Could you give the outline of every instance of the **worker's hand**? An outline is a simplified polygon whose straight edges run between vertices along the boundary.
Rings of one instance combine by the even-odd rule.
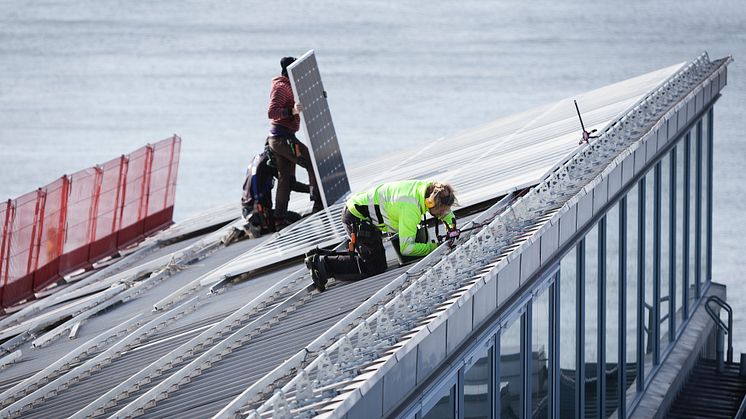
[[[461,233],[459,229],[455,228],[451,229],[449,229],[446,236],[448,240],[455,240],[459,238]]]
[[[293,111],[293,115],[297,115],[304,111],[304,108],[302,104],[303,103],[297,102],[294,104]]]

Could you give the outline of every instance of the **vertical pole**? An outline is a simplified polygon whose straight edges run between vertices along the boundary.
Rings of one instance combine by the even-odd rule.
[[[122,221],[125,203],[126,199],[129,158],[123,154],[121,158],[118,189],[117,192],[117,204],[119,207],[119,214],[118,219],[115,215],[113,222],[112,234],[122,229]]]
[[[37,237],[39,229],[39,223],[40,207],[42,199],[42,189],[38,188],[37,190],[34,216],[29,244],[26,272],[24,273],[29,274],[33,272],[35,268],[35,264],[34,260],[36,251],[38,252],[38,241]],[[31,285],[33,289],[33,281]]]
[[[660,296],[661,253],[661,177],[662,166],[660,160],[655,164],[654,173],[654,198],[653,227],[654,231],[653,242],[653,305],[652,316],[653,320],[649,326],[652,330],[653,365],[658,365],[660,362]]]
[[[606,380],[605,359],[606,337],[605,333],[606,327],[606,215],[598,222],[598,236],[597,259],[598,263],[597,280],[597,366],[597,411],[603,418],[605,415]]]
[[[677,165],[676,146],[670,151],[669,184],[669,231],[669,298],[669,344],[675,340],[676,332],[676,278],[676,229],[676,210],[677,196],[676,191],[677,187],[676,168]]]
[[[67,220],[69,196],[71,189],[71,181],[69,176],[65,175],[63,177],[63,185],[61,193],[60,213],[59,213],[57,229],[58,233],[57,238],[57,243],[58,255],[62,255],[64,252],[64,246],[67,234]]]
[[[584,238],[577,243],[576,272],[577,279],[576,296],[577,305],[576,312],[576,394],[575,418],[582,419],[584,415],[585,397],[585,358],[584,354],[585,350],[585,338],[584,336],[585,328],[585,240]]]
[[[684,146],[684,163],[683,209],[683,257],[683,267],[682,271],[683,275],[682,281],[683,293],[683,319],[689,319],[689,272],[690,228],[690,216],[691,196],[690,189],[691,185],[690,180],[690,155],[691,131],[686,136]]]
[[[550,413],[550,417],[555,418],[559,417],[560,397],[560,352],[559,337],[561,332],[560,327],[560,272],[559,269],[555,275],[554,283],[550,288],[550,354]]]
[[[637,280],[638,280],[637,305],[637,392],[640,393],[644,390],[644,380],[645,342],[645,338],[649,338],[645,333],[645,227],[645,180],[643,177],[638,183],[638,223],[637,230],[638,248],[637,259],[638,265]]]
[[[618,406],[619,418],[626,418],[626,391],[627,385],[626,374],[627,366],[626,362],[627,314],[626,310],[627,304],[627,200],[626,195],[620,200],[619,207],[619,269],[619,291],[618,338],[619,345],[618,350],[618,383],[619,391]]]
[[[178,140],[178,136],[174,135],[171,140],[170,155],[168,167],[167,181],[165,186],[166,188],[163,202],[162,209],[166,209],[168,206],[168,199],[170,195],[172,176],[173,170],[173,162],[175,153],[176,143]]]
[[[12,199],[8,199],[6,202],[6,213],[3,228],[2,242],[0,244],[0,307],[4,308],[3,301],[5,287],[7,284],[8,273],[10,268],[8,256],[10,252],[11,243],[12,229],[14,218],[14,208]]]
[[[531,327],[532,329],[532,320],[533,300],[529,300],[524,313],[520,320],[521,324],[521,347],[523,375],[523,390],[522,392],[523,418],[532,418],[532,380],[533,376],[532,371],[533,353]]]
[[[142,221],[147,215],[148,211],[150,188],[150,181],[152,174],[152,166],[154,150],[152,144],[147,144],[145,147],[146,152],[140,194],[140,202],[138,208],[138,221]]]
[[[501,359],[501,338],[502,328],[496,332],[493,354],[493,381],[494,385],[493,390],[493,407],[494,413],[493,417],[498,418],[500,417],[501,407],[501,393],[500,391],[501,367],[500,363]]]
[[[89,244],[93,243],[96,239],[98,215],[101,191],[103,179],[103,167],[96,165],[94,169],[96,173],[95,177],[93,194],[90,212],[89,215],[89,231],[88,242]]]
[[[33,255],[29,255],[33,258],[33,263],[29,272],[37,272],[39,265],[39,256],[41,249],[41,242],[43,234],[47,192],[46,188],[39,188],[37,198],[35,227],[34,228],[35,234],[32,238],[32,241],[34,250]]]
[[[695,144],[695,195],[695,222],[693,228],[695,228],[695,272],[696,294],[698,301],[701,296],[701,284],[702,280],[701,275],[701,243],[702,203],[702,160],[701,156],[702,128],[702,122],[700,121],[697,126],[698,135]]]
[[[456,418],[463,419],[464,415],[464,368],[460,368],[458,372],[456,381],[454,399],[455,397],[454,404],[455,411],[454,417]]]
[[[705,281],[710,282],[712,278],[712,243],[713,207],[713,176],[714,170],[713,166],[714,160],[714,107],[711,107],[708,113],[708,131],[707,140],[708,144],[707,151],[708,169],[707,178],[707,207],[706,220],[707,224],[706,229],[707,233],[706,266],[706,276]]]

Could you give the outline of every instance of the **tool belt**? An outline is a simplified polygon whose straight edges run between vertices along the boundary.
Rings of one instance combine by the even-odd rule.
[[[383,248],[382,235],[379,229],[368,220],[362,220],[357,226],[355,234],[356,238],[355,249],[363,260],[369,260],[383,251],[385,251]]]
[[[267,164],[272,167],[276,168],[276,158],[269,145],[269,139],[272,138],[283,140],[286,144],[290,152],[296,158],[296,164],[304,168],[307,168],[307,160],[302,155],[300,148],[300,141],[294,135],[286,136],[276,136],[270,135],[265,142],[265,151],[268,156],[268,160]]]

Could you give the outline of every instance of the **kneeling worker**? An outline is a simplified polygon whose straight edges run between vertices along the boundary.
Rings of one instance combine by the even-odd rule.
[[[416,239],[418,227],[422,218],[427,212],[444,222],[449,229],[455,229],[455,217],[450,208],[457,203],[452,186],[448,184],[428,181],[409,180],[381,184],[368,190],[352,195],[346,202],[346,207],[342,215],[342,221],[355,250],[347,254],[326,255],[321,251],[308,252],[305,261],[315,285],[320,291],[324,290],[329,277],[347,281],[358,280],[384,272],[388,268],[381,233],[399,234],[399,252],[402,256],[413,257],[425,256],[437,248],[439,244],[432,242],[418,243]]]
[[[242,214],[247,223],[244,228],[251,238],[256,238],[267,233],[276,231],[284,226],[275,224],[272,197],[272,190],[274,186],[274,179],[278,177],[277,168],[271,164],[271,151],[265,146],[265,151],[255,156],[248,168],[243,186],[242,202]],[[299,182],[292,178],[290,190],[303,193],[309,193],[309,185]],[[285,211],[284,222],[291,223],[301,219],[300,214],[290,211]]]

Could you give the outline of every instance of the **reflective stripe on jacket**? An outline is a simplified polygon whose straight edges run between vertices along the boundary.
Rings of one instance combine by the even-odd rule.
[[[401,254],[407,256],[425,256],[437,248],[437,243],[416,243],[415,239],[418,226],[424,214],[428,212],[424,202],[426,191],[431,182],[429,181],[408,180],[381,184],[365,191],[354,194],[347,200],[346,205],[352,214],[361,219],[370,219],[381,231],[399,234]],[[448,225],[452,225],[455,217],[451,211],[440,219]],[[358,210],[358,208],[367,209],[367,215]]]

